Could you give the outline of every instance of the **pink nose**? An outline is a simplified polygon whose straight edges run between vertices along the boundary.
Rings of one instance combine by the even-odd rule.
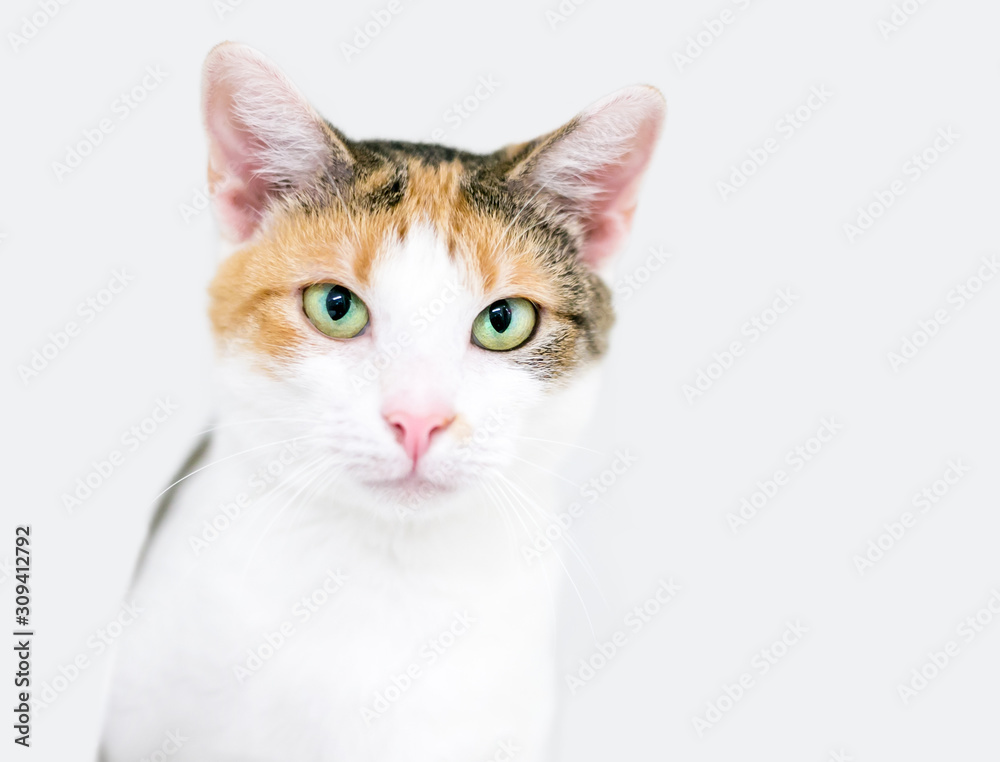
[[[416,413],[406,410],[397,410],[384,413],[384,418],[395,431],[397,439],[413,462],[415,468],[419,458],[424,455],[429,448],[432,436],[448,427],[454,419],[454,414],[440,410]]]

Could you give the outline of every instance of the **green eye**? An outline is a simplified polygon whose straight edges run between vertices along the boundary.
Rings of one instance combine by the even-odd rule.
[[[368,324],[369,314],[366,305],[352,292],[340,285],[325,283],[308,286],[303,293],[303,306],[305,313],[314,326],[327,336],[344,339],[352,338],[360,334]]]
[[[513,349],[523,344],[529,337],[536,323],[536,309],[530,301],[522,298],[511,298],[496,301],[480,313],[473,323],[472,336],[473,343],[485,349],[495,351],[504,351]]]

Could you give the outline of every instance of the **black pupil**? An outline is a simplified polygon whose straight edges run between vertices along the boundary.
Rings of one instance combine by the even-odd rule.
[[[342,286],[334,286],[328,293],[326,300],[326,308],[331,319],[335,321],[342,319],[348,313],[351,303],[351,292]]]
[[[511,322],[512,313],[507,301],[503,300],[497,302],[490,306],[489,311],[489,317],[491,325],[497,333],[503,333],[509,326]]]

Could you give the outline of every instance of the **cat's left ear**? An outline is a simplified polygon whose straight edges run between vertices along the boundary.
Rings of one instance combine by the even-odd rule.
[[[261,225],[273,203],[284,195],[308,193],[326,181],[340,182],[350,175],[353,162],[350,152],[341,138],[315,110],[298,90],[270,60],[249,46],[227,42],[216,46],[208,55],[203,67],[203,111],[209,142],[209,180],[218,217],[225,232],[238,243],[250,238]]]
[[[580,223],[583,230],[582,259],[597,269],[622,245],[630,229],[640,183],[651,157],[665,117],[666,104],[660,92],[651,86],[635,86],[620,90],[592,105],[560,129],[529,144],[508,149],[523,154],[507,175],[513,181],[527,184],[529,192],[543,195],[563,213]]]

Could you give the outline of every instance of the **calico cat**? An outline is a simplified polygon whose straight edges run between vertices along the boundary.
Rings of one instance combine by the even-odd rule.
[[[212,50],[204,64],[203,99],[215,212],[226,239],[225,257],[210,288],[210,315],[218,350],[218,417],[212,432],[159,514],[130,593],[142,613],[120,640],[103,741],[107,762],[166,757],[207,762],[463,762],[514,757],[523,762],[547,759],[556,692],[553,598],[560,573],[554,553],[529,563],[519,549],[552,522],[555,451],[577,434],[595,397],[597,372],[613,317],[606,270],[629,230],[639,187],[664,119],[664,99],[651,87],[629,87],[599,101],[551,134],[482,156],[437,145],[350,140],[322,118],[270,61],[247,46],[225,43]]]

